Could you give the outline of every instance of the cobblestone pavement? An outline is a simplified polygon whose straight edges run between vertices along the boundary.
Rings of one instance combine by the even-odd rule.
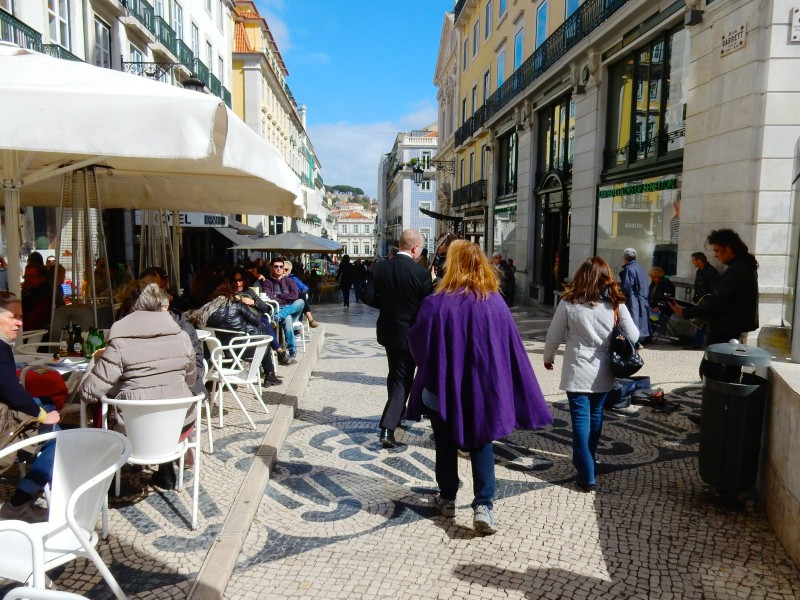
[[[183,491],[164,491],[150,485],[151,468],[135,473],[128,467],[123,467],[122,495],[118,498],[110,495],[110,535],[108,541],[99,541],[98,550],[126,594],[132,599],[185,599],[204,560],[219,532],[273,416],[267,415],[254,396],[240,388],[239,395],[257,427],[254,431],[238,406],[227,392],[224,401],[224,428],[218,427],[218,411],[212,412],[214,453],[208,453],[208,438],[204,421],[198,529],[192,531],[189,526],[192,506],[192,471],[185,471]],[[57,589],[83,594],[89,598],[114,598],[90,561],[82,559],[50,572]],[[280,396],[288,385],[295,367],[278,367],[278,374],[285,377],[284,384],[265,390],[265,400],[273,415]],[[7,498],[13,489],[13,481],[0,484],[0,497]],[[0,578],[0,597],[15,586]]]
[[[379,447],[376,428],[385,398],[386,360],[373,335],[376,312],[355,302],[351,308],[317,307],[314,312],[326,326],[326,342],[224,596],[228,598],[590,598],[800,598],[800,573],[785,553],[753,496],[719,497],[699,480],[696,468],[699,432],[686,416],[699,408],[700,390],[696,370],[701,354],[661,344],[645,351],[645,373],[682,407],[671,414],[656,413],[646,405],[608,414],[600,450],[600,493],[584,494],[576,489],[571,461],[569,417],[564,396],[558,390],[558,369],[552,374],[540,367],[544,335],[550,317],[515,310],[530,357],[555,416],[554,426],[538,432],[516,432],[496,445],[498,535],[478,536],[472,528],[469,461],[460,461],[460,476],[464,482],[455,520],[444,519],[430,504],[435,491],[433,449],[429,422],[409,423],[397,436],[405,445],[387,452]]]
[[[586,495],[576,490],[571,462],[569,418],[563,395],[557,390],[558,374],[542,370],[541,353],[549,315],[514,310],[527,348],[557,422],[539,432],[516,432],[496,445],[498,534],[486,538],[474,534],[469,506],[471,483],[468,461],[461,461],[460,475],[464,483],[455,520],[440,518],[429,502],[435,490],[430,423],[410,423],[397,435],[406,445],[390,451],[379,449],[376,426],[385,400],[386,359],[374,336],[375,311],[354,302],[350,310],[328,304],[315,307],[315,315],[325,326],[325,344],[225,592],[225,598],[639,598],[800,598],[800,575],[776,539],[754,496],[720,499],[698,479],[696,467],[698,432],[685,416],[699,408],[700,388],[695,374],[700,352],[686,352],[664,345],[645,350],[645,373],[683,407],[667,416],[641,406],[608,415],[600,450],[600,493]],[[235,403],[226,401],[225,428],[214,427],[214,455],[203,444],[199,528],[192,532],[188,526],[191,504],[189,492],[161,492],[148,486],[150,471],[125,474],[122,498],[111,498],[111,537],[97,548],[131,599],[185,599],[244,481],[271,420],[248,394],[241,395],[258,428],[252,431]],[[58,588],[101,600],[112,596],[92,565],[82,560],[51,573]],[[278,369],[287,383],[266,393],[273,413],[295,367]],[[13,586],[0,579],[0,596]],[[0,491],[7,498],[8,483]]]

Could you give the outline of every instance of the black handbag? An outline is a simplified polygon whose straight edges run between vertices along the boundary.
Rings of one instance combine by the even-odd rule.
[[[615,378],[627,378],[636,373],[643,367],[644,361],[637,351],[634,344],[626,337],[621,328],[619,322],[619,315],[618,308],[614,307],[614,325],[611,335],[612,337],[610,346],[611,366],[612,372]]]
[[[380,308],[380,302],[375,284],[374,279],[370,278],[366,282],[362,291],[361,296],[363,303],[374,308]]]

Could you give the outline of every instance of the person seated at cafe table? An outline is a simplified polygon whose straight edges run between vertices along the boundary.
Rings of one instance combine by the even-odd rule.
[[[299,297],[299,293],[295,282],[290,278],[283,277],[284,263],[284,258],[274,258],[270,263],[270,275],[259,279],[263,292],[270,298],[278,302],[280,308],[274,320],[282,327],[290,357],[295,358],[297,353],[293,325],[293,321],[302,314],[304,303]]]
[[[13,298],[0,298],[0,405],[0,446],[5,445],[10,433],[27,418],[39,424],[39,433],[45,433],[52,430],[60,420],[60,416],[50,399],[44,397],[36,398],[32,397],[19,382],[16,370],[16,365],[11,346],[22,329],[22,305],[19,299]],[[51,440],[43,445],[26,475],[18,484],[14,492],[0,509],[0,519],[11,519],[33,522],[47,521],[48,511],[36,503],[44,487],[52,480],[55,451],[55,440]]]
[[[234,267],[226,271],[226,278],[236,290],[241,302],[247,306],[258,315],[268,335],[272,336],[271,347],[276,352],[279,365],[284,366],[296,364],[296,360],[290,357],[286,349],[282,348],[276,331],[271,320],[273,308],[261,299],[251,288],[254,277],[245,265],[245,268]]]
[[[45,267],[38,265],[28,265],[25,269],[22,287],[22,304],[24,331],[31,331],[37,329],[49,329],[51,321],[53,294],[53,287],[48,281]],[[63,298],[59,289],[57,292],[63,304]]]
[[[139,293],[133,302],[130,314],[115,322],[109,333],[107,346],[95,354],[93,362],[79,386],[79,395],[86,403],[96,403],[109,393],[113,393],[115,398],[129,400],[149,400],[191,398],[194,394],[192,389],[198,377],[195,349],[189,336],[168,314],[169,302],[167,295],[157,284],[149,283],[140,290],[132,290],[132,294]],[[155,485],[167,489],[175,488],[176,476],[173,463],[161,464],[151,480]],[[194,409],[185,421],[181,440],[193,430]]]

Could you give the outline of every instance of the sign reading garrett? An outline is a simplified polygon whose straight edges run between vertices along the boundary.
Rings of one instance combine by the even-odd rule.
[[[746,29],[745,25],[742,25],[734,29],[733,29],[722,35],[721,56],[724,56],[744,47],[746,42]]]

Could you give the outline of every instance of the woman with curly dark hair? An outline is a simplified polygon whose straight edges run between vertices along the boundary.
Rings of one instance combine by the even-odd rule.
[[[547,333],[543,357],[544,367],[548,370],[553,370],[556,351],[562,341],[566,340],[560,388],[567,393],[573,429],[573,463],[577,470],[577,484],[580,490],[587,492],[595,490],[595,457],[603,422],[603,406],[609,391],[613,390],[614,378],[611,368],[610,347],[612,330],[617,320],[625,335],[634,343],[638,340],[639,331],[625,304],[626,298],[619,284],[614,281],[609,264],[602,257],[591,257],[584,261],[566,286]]]

